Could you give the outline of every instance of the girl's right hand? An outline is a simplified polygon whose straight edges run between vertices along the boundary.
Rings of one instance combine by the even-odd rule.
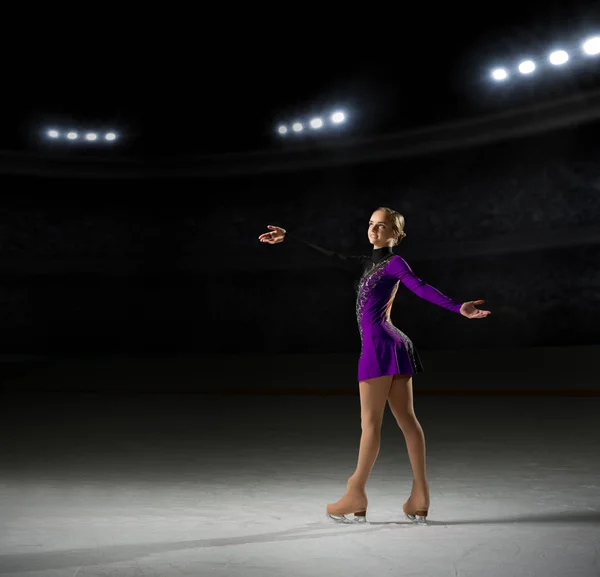
[[[266,227],[272,231],[263,234],[259,236],[259,242],[265,242],[269,244],[275,244],[283,242],[286,232],[283,228],[270,225]]]

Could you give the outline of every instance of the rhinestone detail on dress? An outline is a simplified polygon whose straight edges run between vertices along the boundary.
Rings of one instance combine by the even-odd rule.
[[[372,265],[371,268],[365,270],[359,281],[357,292],[356,309],[356,314],[361,340],[363,339],[362,318],[365,304],[367,302],[372,291],[383,275],[387,264],[393,255],[390,256],[377,263]]]

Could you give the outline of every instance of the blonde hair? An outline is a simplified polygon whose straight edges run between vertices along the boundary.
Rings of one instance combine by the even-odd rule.
[[[399,236],[395,241],[396,246],[408,235],[404,232],[405,222],[404,216],[398,212],[390,208],[386,207],[380,207],[375,210],[384,212],[389,218],[391,220],[393,232]]]

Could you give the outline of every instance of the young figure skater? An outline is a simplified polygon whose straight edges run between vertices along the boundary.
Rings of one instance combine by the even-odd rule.
[[[387,401],[404,436],[413,473],[412,492],[402,507],[407,519],[425,525],[431,500],[426,475],[426,451],[423,430],[415,415],[413,404],[412,376],[423,371],[422,364],[410,338],[392,324],[390,316],[394,298],[400,283],[423,299],[470,319],[487,317],[491,311],[477,309],[475,305],[483,304],[484,300],[456,302],[415,276],[406,261],[394,253],[393,249],[406,235],[404,231],[405,221],[401,214],[387,207],[380,207],[373,212],[368,227],[368,238],[373,247],[371,256],[350,256],[324,249],[288,233],[284,228],[268,225],[270,231],[259,236],[261,242],[271,244],[281,243],[286,238],[299,241],[360,275],[357,291],[356,312],[361,341],[361,353],[358,363],[358,375],[361,411],[361,437],[356,470],[348,480],[346,493],[335,503],[326,506],[328,516],[339,522],[366,522],[367,501],[366,484],[379,452],[382,421]],[[353,519],[345,516],[354,513]]]

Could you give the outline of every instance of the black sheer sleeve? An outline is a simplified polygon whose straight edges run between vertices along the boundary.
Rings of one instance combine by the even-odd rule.
[[[355,275],[361,276],[364,266],[369,257],[362,255],[352,255],[324,248],[314,244],[297,235],[286,232],[285,238],[285,242],[289,242],[306,247],[322,256],[327,258],[330,263],[334,266],[339,267]]]

